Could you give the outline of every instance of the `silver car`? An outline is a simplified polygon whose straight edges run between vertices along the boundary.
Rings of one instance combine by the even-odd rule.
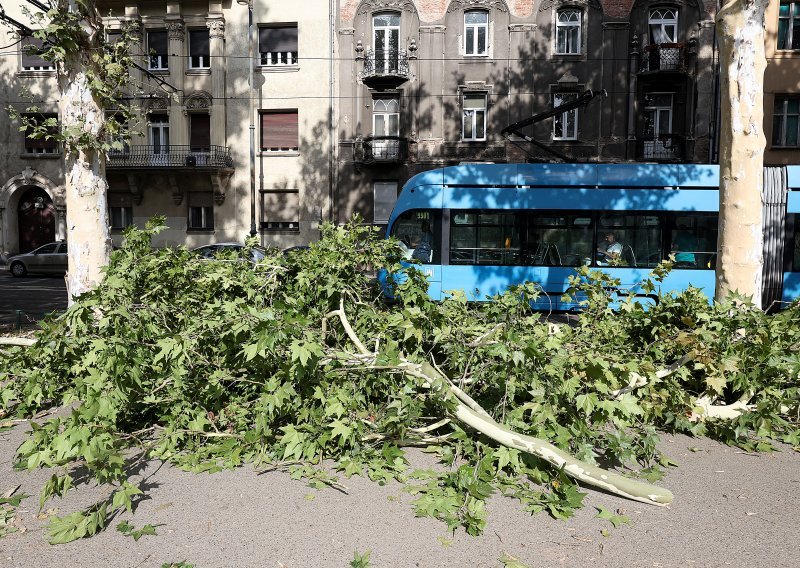
[[[8,259],[8,263],[9,269],[13,276],[18,277],[22,277],[29,273],[65,274],[67,270],[68,260],[66,241],[58,241],[60,242],[49,243],[38,248],[30,252],[13,256]]]

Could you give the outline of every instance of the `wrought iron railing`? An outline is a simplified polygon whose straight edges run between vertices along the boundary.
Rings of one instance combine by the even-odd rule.
[[[405,161],[408,157],[408,139],[397,136],[370,136],[356,140],[354,147],[354,160],[365,163],[382,162],[400,162]]]
[[[155,146],[149,145],[137,145],[127,147],[122,150],[109,152],[106,164],[107,168],[233,168],[233,161],[229,148],[224,146],[211,146],[200,149],[184,145]]]
[[[671,134],[662,134],[660,135],[648,135],[640,136],[638,140],[639,146],[639,154],[642,160],[665,161],[681,161],[685,159],[685,138],[683,135]]]
[[[670,71],[679,72],[685,72],[686,68],[685,59],[685,44],[681,43],[665,43],[661,44],[654,44],[646,46],[641,59],[640,72]]]
[[[372,78],[389,76],[409,79],[409,58],[406,50],[397,48],[388,50],[380,49],[367,49],[364,55],[364,67],[360,77],[364,80]]]

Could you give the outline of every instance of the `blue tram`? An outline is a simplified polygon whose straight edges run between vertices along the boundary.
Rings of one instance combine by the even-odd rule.
[[[569,310],[579,308],[575,301],[561,298],[577,266],[587,265],[605,270],[621,281],[620,289],[647,296],[638,286],[654,266],[674,254],[676,266],[660,285],[663,293],[697,286],[713,298],[717,249],[719,166],[710,165],[656,164],[465,164],[422,172],[407,181],[388,221],[387,234],[403,242],[408,258],[418,258],[429,281],[429,294],[439,300],[450,290],[462,290],[470,300],[480,301],[513,285],[528,281],[540,284],[543,292],[535,307],[544,310]],[[765,302],[789,301],[800,297],[800,166],[765,168],[764,218],[765,222]]]

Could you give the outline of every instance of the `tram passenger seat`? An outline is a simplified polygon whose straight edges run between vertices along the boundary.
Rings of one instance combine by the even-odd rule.
[[[625,266],[633,267],[637,266],[635,255],[631,245],[624,245],[621,254],[621,260],[624,262]]]

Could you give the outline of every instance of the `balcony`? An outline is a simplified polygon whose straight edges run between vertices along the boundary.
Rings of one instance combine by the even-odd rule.
[[[408,52],[403,49],[382,50],[368,49],[364,56],[364,68],[360,75],[361,80],[369,87],[378,90],[392,89],[398,87],[410,78]]]
[[[683,135],[671,134],[663,134],[655,136],[651,135],[640,136],[638,139],[638,154],[642,160],[648,161],[665,162],[677,162],[684,161],[686,152],[686,140]]]
[[[233,160],[228,147],[222,146],[212,146],[199,150],[186,145],[174,145],[155,147],[151,145],[136,145],[127,147],[123,150],[109,152],[106,163],[107,169],[178,169],[186,171],[233,171]]]
[[[685,48],[685,44],[681,43],[664,43],[662,44],[654,44],[644,47],[639,72],[644,73],[666,72],[677,73],[686,73]]]
[[[357,139],[354,145],[354,160],[365,164],[380,163],[400,163],[408,160],[408,139],[397,136],[368,136],[368,137]]]

